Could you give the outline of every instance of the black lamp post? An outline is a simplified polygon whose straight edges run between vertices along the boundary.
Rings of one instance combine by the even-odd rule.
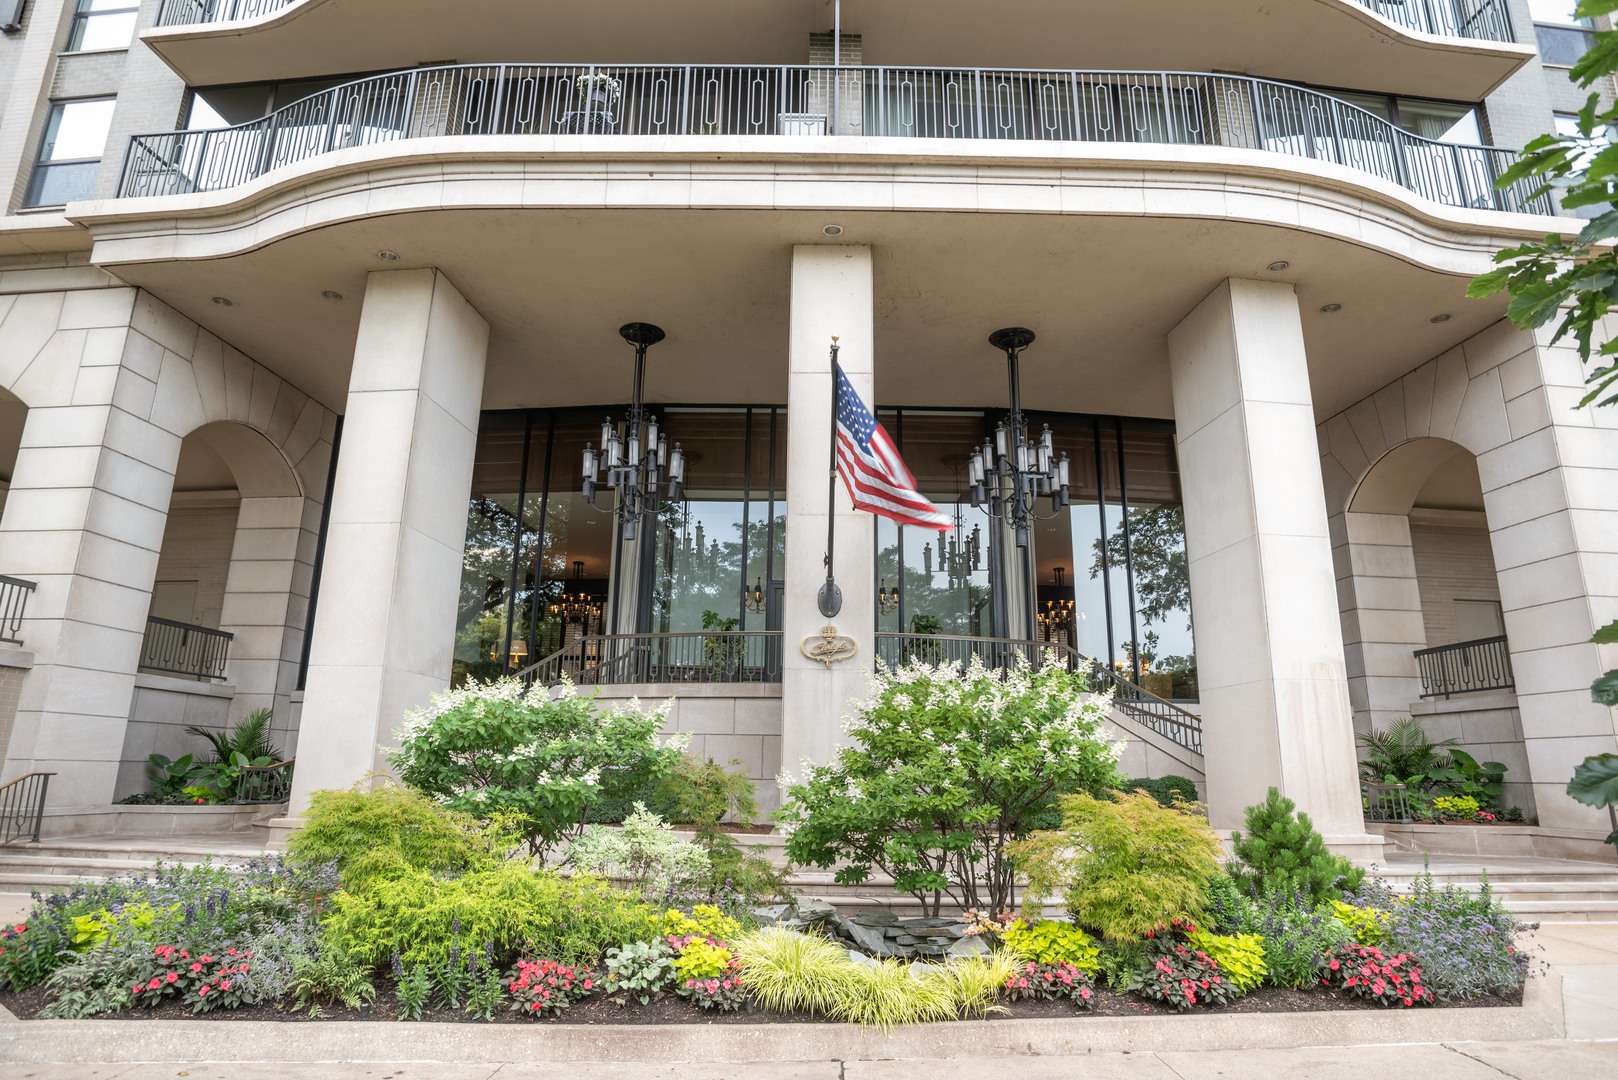
[[[1016,327],[998,330],[989,336],[989,343],[1006,354],[1010,395],[1010,413],[997,427],[993,437],[973,451],[967,467],[972,505],[1013,527],[1019,548],[1028,546],[1032,522],[1054,518],[1069,502],[1069,464],[1065,451],[1058,459],[1054,454],[1051,429],[1046,424],[1037,442],[1028,438],[1026,419],[1021,409],[1018,360],[1020,352],[1036,339],[1033,330]],[[1050,513],[1039,513],[1040,499],[1049,497]]]
[[[606,468],[606,482],[617,494],[614,512],[622,526],[624,540],[635,540],[641,519],[660,515],[669,504],[682,498],[685,469],[684,453],[677,442],[671,452],[656,417],[645,408],[643,401],[646,351],[665,337],[664,330],[652,324],[635,322],[620,327],[619,334],[636,349],[632,406],[622,426],[609,417],[602,425],[600,453],[586,443],[583,455],[584,494],[590,505],[595,506],[600,469]],[[666,501],[660,488],[667,481]]]

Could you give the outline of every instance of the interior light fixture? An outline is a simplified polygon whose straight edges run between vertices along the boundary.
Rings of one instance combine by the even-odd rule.
[[[329,301],[339,301],[343,299],[342,293],[332,290],[324,290],[321,294],[323,298]]]
[[[212,302],[217,305],[224,307],[229,307],[233,306],[233,301],[223,296],[212,296]]]
[[[1320,312],[1328,314],[1336,313],[1342,311],[1342,305],[1338,303],[1330,303],[1320,307]]]
[[[397,252],[387,249],[381,249],[376,254],[379,259],[386,262],[395,262],[399,261],[400,257]]]
[[[1267,265],[1267,270],[1271,272],[1280,272],[1289,268],[1290,264],[1287,260],[1277,260]]]

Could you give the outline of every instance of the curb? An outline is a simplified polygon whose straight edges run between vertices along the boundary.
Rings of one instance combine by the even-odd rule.
[[[271,1061],[346,1062],[442,1061],[492,1063],[532,1060],[537,1046],[555,1061],[732,1063],[1016,1056],[1077,1056],[1091,1053],[1255,1049],[1553,1039],[1564,1037],[1560,975],[1553,970],[1527,982],[1523,1007],[979,1021],[918,1025],[888,1034],[841,1024],[517,1026],[380,1022],[0,1021],[0,1060],[17,1064]]]

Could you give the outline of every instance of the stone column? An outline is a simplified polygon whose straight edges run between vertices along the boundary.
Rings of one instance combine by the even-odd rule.
[[[385,765],[378,746],[388,741],[408,710],[426,704],[432,692],[447,687],[453,655],[453,638],[489,326],[441,272],[425,268],[370,274],[356,346],[327,536],[320,596],[300,725],[299,760],[290,812],[299,814],[315,789],[348,787]]]
[[[829,349],[833,335],[840,337],[840,365],[873,411],[873,286],[871,249],[863,246],[804,245],[793,248],[789,350],[786,567],[783,606],[783,771],[801,779],[804,762],[827,763],[841,740],[840,718],[851,701],[865,695],[874,662],[874,516],[854,510],[839,479],[835,502],[836,526],[835,577],[844,597],[841,612],[832,620],[821,617],[816,596],[824,577],[832,393]],[[799,646],[830,625],[857,643],[858,653],[828,667],[805,656]]]
[[[1221,830],[1241,827],[1243,807],[1262,800],[1268,787],[1275,786],[1308,812],[1331,846],[1355,857],[1376,857],[1382,843],[1365,830],[1358,791],[1351,716],[1331,549],[1300,316],[1291,285],[1230,279],[1214,290],[1168,335],[1199,667],[1211,823]]]

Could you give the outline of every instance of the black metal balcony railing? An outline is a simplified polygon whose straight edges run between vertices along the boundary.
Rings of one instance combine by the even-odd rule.
[[[1388,21],[1406,28],[1431,35],[1502,42],[1515,42],[1515,36],[1507,0],[1354,0]]]
[[[234,801],[240,804],[282,803],[289,799],[295,758],[263,766],[246,766],[241,769]]]
[[[1500,689],[1514,689],[1514,679],[1507,640],[1505,636],[1500,636],[1457,643],[1414,652],[1422,684],[1421,698],[1448,697],[1452,695]]]
[[[515,675],[529,685],[553,686],[565,677],[579,685],[607,685],[637,683],[779,683],[781,675],[781,633],[777,631],[699,631],[687,632],[584,636]]]
[[[38,585],[34,582],[0,574],[0,642],[22,646],[21,625],[25,616],[28,600]]]
[[[346,148],[441,136],[601,134],[640,135],[820,135],[1195,145],[1257,150],[1341,164],[1450,206],[1552,214],[1555,208],[1526,182],[1498,191],[1494,182],[1519,156],[1513,150],[1430,141],[1330,95],[1276,82],[1237,76],[1181,73],[798,67],[709,67],[486,65],[425,68],[362,79],[303,99],[256,121],[230,128],[133,136],[119,191],[123,198],[229,189],[287,165]]]
[[[296,0],[163,0],[155,25],[159,27],[190,25],[255,18],[273,13],[292,4]]]
[[[1202,754],[1202,720],[1197,714],[1151,693],[1118,673],[1064,645],[1048,642],[964,636],[877,632],[876,637],[877,656],[891,667],[916,659],[929,663],[969,663],[975,657],[990,668],[1008,667],[1020,658],[1037,670],[1053,659],[1070,671],[1084,671],[1098,688],[1113,691],[1113,706],[1152,731],[1197,754]]]
[[[139,664],[141,668],[211,680],[221,680],[225,678],[232,633],[202,626],[151,616],[148,620]]]
[[[1394,24],[1434,35],[1509,42],[1514,41],[1507,0],[1354,0]],[[296,0],[164,0],[157,19],[157,26],[187,25],[250,18],[270,14],[292,4]]]
[[[1408,823],[1412,821],[1407,790],[1405,784],[1361,783],[1363,813],[1366,821],[1390,823]]]
[[[39,841],[49,782],[55,772],[36,772],[26,774],[0,786],[0,846],[26,837],[33,844]]]

